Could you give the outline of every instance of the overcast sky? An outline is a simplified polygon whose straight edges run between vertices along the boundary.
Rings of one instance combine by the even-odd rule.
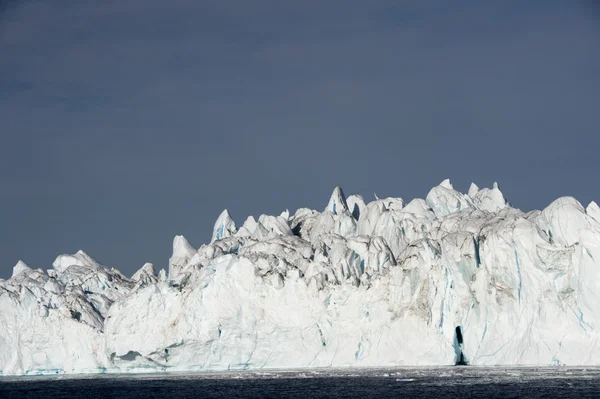
[[[323,210],[335,185],[341,185],[347,194],[398,196],[408,200],[426,195],[430,188],[449,176],[458,190],[466,191],[471,181],[489,188],[495,180],[513,205],[525,210],[543,208],[559,196],[572,195],[585,204],[600,199],[600,17],[594,1],[556,0],[393,0],[304,0],[300,1],[196,0],[0,0],[0,278],[9,278],[12,267],[20,258],[32,267],[49,268],[57,255],[82,249],[102,263],[131,274],[148,261],[166,269],[174,235],[183,233],[196,248],[209,239],[215,219],[227,207],[239,226],[248,215],[274,214],[303,207]]]

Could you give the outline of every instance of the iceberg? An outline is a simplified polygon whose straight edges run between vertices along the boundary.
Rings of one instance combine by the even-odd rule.
[[[84,373],[109,373],[348,367],[378,367],[444,365],[600,365],[600,209],[594,201],[585,208],[572,197],[559,198],[541,211],[524,212],[509,205],[497,184],[485,189],[472,184],[467,195],[456,191],[449,180],[445,180],[422,199],[378,198],[368,203],[359,195],[346,196],[340,187],[336,187],[323,212],[304,208],[274,216],[248,217],[239,229],[226,209],[217,219],[210,242],[195,249],[183,236],[175,236],[168,271],[147,263],[130,278],[81,252],[59,256],[48,270],[32,268],[20,260],[8,280],[0,280],[0,371],[1,375]]]

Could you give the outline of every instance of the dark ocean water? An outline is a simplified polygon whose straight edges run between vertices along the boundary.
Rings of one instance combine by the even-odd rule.
[[[503,368],[449,367],[445,368],[333,370],[250,372],[214,374],[88,375],[84,376],[30,377],[0,377],[0,398],[148,398],[157,397],[180,398],[345,398],[349,397],[368,398],[504,398],[600,398],[600,368]]]

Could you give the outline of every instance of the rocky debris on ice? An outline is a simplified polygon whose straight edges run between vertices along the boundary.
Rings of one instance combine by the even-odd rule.
[[[542,211],[523,212],[508,205],[497,184],[490,189],[471,185],[466,195],[456,191],[447,179],[428,193],[425,199],[378,198],[368,203],[359,195],[348,196],[337,186],[323,212],[304,208],[274,216],[248,217],[239,229],[226,209],[217,219],[210,242],[196,249],[182,236],[175,237],[167,272],[147,263],[129,279],[114,268],[103,266],[83,251],[57,257],[50,270],[33,269],[19,260],[9,280],[0,280],[0,370],[2,374],[216,370],[299,367],[331,367],[468,364],[481,365],[600,365],[600,209],[594,201],[586,208],[570,197],[559,198]]]

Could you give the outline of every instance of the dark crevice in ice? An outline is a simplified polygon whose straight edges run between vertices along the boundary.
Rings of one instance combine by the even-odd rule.
[[[137,357],[141,357],[141,355],[139,352],[135,351],[129,351],[129,352],[122,356],[116,356],[120,359],[124,361],[132,361],[136,360]]]
[[[360,218],[360,209],[358,205],[359,204],[354,204],[354,206],[352,210],[351,211],[352,216],[357,220]]]
[[[78,321],[81,321],[81,318],[82,314],[78,311],[70,310],[71,316],[74,319]]]
[[[455,327],[454,347],[456,356],[455,359],[455,365],[460,366],[469,365],[463,352],[463,339],[462,330],[460,326]]]
[[[480,245],[479,238],[477,237],[473,237],[474,247],[474,255],[475,259],[476,267],[479,268],[481,263],[480,250]]]
[[[301,236],[302,224],[304,223],[300,222],[299,222],[291,229],[293,234],[293,235],[297,236]]]

